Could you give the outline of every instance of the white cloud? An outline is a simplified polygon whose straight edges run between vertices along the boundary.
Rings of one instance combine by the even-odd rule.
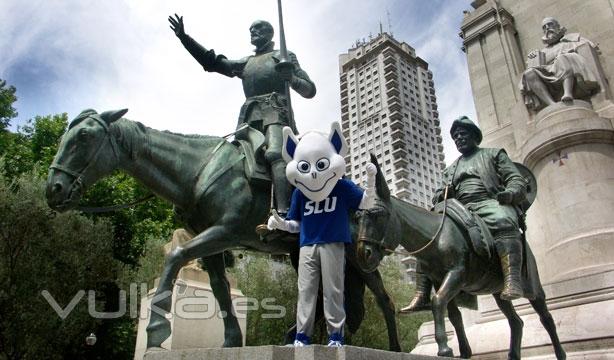
[[[27,86],[46,86],[45,99],[21,99],[32,108],[18,108],[23,115],[68,112],[71,118],[83,109],[93,107],[100,111],[124,107],[129,107],[128,118],[140,121],[151,127],[187,133],[227,134],[235,128],[239,109],[244,99],[240,80],[205,72],[187,52],[168,27],[167,17],[175,13],[183,15],[187,32],[204,46],[232,58],[241,58],[253,52],[247,29],[254,19],[270,20],[277,32],[277,1],[228,0],[224,2],[141,0],[65,0],[37,1],[3,0],[0,11],[0,77],[4,79],[7,70],[31,60],[43,61],[52,74],[42,73],[41,80],[46,84],[31,84]],[[380,19],[386,20],[386,10],[401,5],[393,0],[380,1],[358,0],[349,3],[339,0],[319,0],[314,2],[284,1],[284,18],[288,47],[296,53],[301,64],[316,84],[319,92],[314,99],[304,99],[294,93],[292,99],[299,129],[327,129],[330,122],[340,119],[338,55],[348,49],[355,40],[377,32]],[[458,30],[462,11],[442,5],[430,19],[414,18],[410,34],[402,26],[403,22],[392,14],[396,37],[416,47],[418,55],[429,61],[435,76],[447,161],[452,161],[457,156],[447,134],[450,120],[462,114],[474,115],[464,56],[459,50]],[[29,70],[36,71],[37,62]]]

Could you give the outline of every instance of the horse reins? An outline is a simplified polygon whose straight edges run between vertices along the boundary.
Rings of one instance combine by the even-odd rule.
[[[407,253],[410,255],[416,254],[424,250],[432,244],[439,235],[443,227],[444,222],[446,214],[447,204],[448,190],[450,185],[454,183],[454,180],[458,166],[458,158],[455,163],[454,171],[452,175],[452,178],[448,185],[445,186],[444,193],[444,198],[443,200],[444,204],[441,222],[438,229],[431,240],[427,244],[421,248],[415,251]]]
[[[85,165],[80,171],[76,172],[64,166],[59,164],[54,161],[49,167],[50,169],[54,169],[67,174],[74,178],[73,182],[71,184],[71,188],[77,186],[80,190],[83,185],[84,174],[93,163],[98,156],[108,138],[111,145],[112,152],[117,160],[119,159],[114,138],[110,136],[108,124],[97,117],[89,115],[84,120],[88,118],[92,119],[101,125],[105,131],[105,135],[96,151],[94,153],[88,160]],[[77,207],[78,210],[87,213],[101,213],[115,211],[132,207],[151,199],[156,195],[150,194],[142,198],[127,204],[116,205],[101,207]]]
[[[428,243],[421,248],[417,250],[410,252],[407,253],[407,255],[413,255],[418,253],[421,252],[427,248],[437,239],[440,234],[443,227],[444,222],[446,214],[448,189],[449,185],[446,185],[444,192],[444,201],[443,199],[444,204],[441,222],[436,232]]]

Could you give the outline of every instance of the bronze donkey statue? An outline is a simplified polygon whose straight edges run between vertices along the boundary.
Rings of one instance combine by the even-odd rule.
[[[411,252],[421,249],[416,255],[424,274],[433,282],[436,292],[432,300],[432,310],[439,356],[453,356],[453,350],[448,346],[444,320],[446,310],[456,332],[461,358],[471,358],[472,352],[464,330],[461,314],[457,305],[459,297],[475,296],[481,294],[492,294],[498,306],[508,320],[511,331],[510,349],[508,355],[508,359],[520,359],[523,322],[515,311],[511,302],[499,298],[503,287],[503,281],[499,259],[495,256],[489,259],[479,257],[468,243],[469,239],[466,231],[449,218],[442,219],[442,215],[410,204],[392,196],[378,165],[378,172],[376,178],[376,189],[379,200],[375,208],[358,212],[358,237],[357,241],[359,266],[365,271],[373,271],[386,253],[400,245]],[[534,258],[527,243],[526,246],[527,264],[525,293],[536,313],[551,339],[557,359],[566,359],[566,354],[559,340],[554,321],[547,307]],[[372,154],[371,161],[377,165],[377,161]]]

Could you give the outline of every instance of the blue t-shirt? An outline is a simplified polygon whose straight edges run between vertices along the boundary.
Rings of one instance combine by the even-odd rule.
[[[300,246],[316,244],[340,242],[351,243],[351,238],[348,213],[350,209],[357,209],[362,199],[363,194],[363,190],[351,181],[346,179],[340,179],[335,186],[328,197],[322,201],[318,202],[310,200],[299,190],[295,189],[292,196],[291,205],[288,213],[286,219],[300,221]]]

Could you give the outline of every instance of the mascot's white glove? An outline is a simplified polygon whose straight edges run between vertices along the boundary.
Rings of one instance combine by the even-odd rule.
[[[377,170],[376,166],[372,163],[368,163],[366,166],[367,180],[366,178],[365,190],[363,194],[363,197],[359,206],[360,209],[369,209],[375,206],[375,200],[376,196],[375,192],[376,192],[375,186]]]
[[[292,233],[298,233],[300,230],[300,222],[295,220],[286,220],[280,217],[276,210],[273,210],[271,215],[268,220],[267,225],[268,230],[280,230]]]

